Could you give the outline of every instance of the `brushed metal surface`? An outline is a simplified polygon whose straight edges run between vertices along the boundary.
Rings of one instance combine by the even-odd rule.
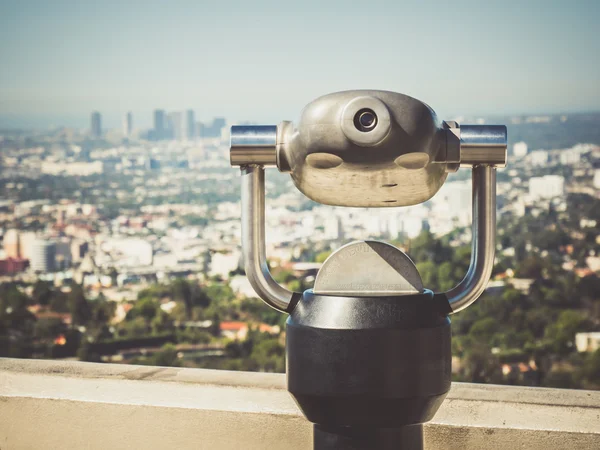
[[[491,276],[494,264],[496,235],[496,168],[482,165],[474,167],[472,173],[472,247],[470,264],[465,278],[455,287],[446,293],[453,313],[463,310],[479,298],[485,290]]]
[[[290,291],[278,284],[271,276],[266,258],[265,241],[265,193],[264,168],[257,166],[247,166],[242,169],[242,245],[244,268],[250,284],[260,298],[275,309],[282,311],[286,311],[295,295],[301,295]]]
[[[505,167],[507,160],[507,128],[503,125],[462,125],[460,128],[460,162],[462,166],[472,166],[480,164],[492,165],[496,167]]]
[[[367,240],[369,241],[355,241],[344,246],[332,253],[318,272],[313,289],[316,294],[360,296],[383,296],[402,295],[419,293],[423,291],[423,286],[421,278],[414,264],[407,255],[397,248],[382,241]]]
[[[438,153],[445,153],[446,133],[434,112],[428,105],[411,97],[393,92],[369,90],[355,90],[335,93],[320,97],[305,107],[296,129],[283,150],[293,180],[298,189],[314,201],[330,205],[362,207],[388,207],[414,205],[428,200],[439,190],[446,178],[446,164],[439,162]],[[366,108],[374,111],[378,117],[377,123],[371,131],[363,132],[354,127],[353,120],[356,114]]]
[[[266,166],[277,166],[277,149],[276,151],[278,127],[273,125],[241,125],[241,126],[231,126],[230,143],[230,164],[234,166],[239,165],[256,164]]]

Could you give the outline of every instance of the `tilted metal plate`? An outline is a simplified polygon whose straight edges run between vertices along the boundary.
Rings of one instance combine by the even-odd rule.
[[[423,292],[423,286],[421,278],[414,264],[406,254],[392,245],[378,241],[357,241],[346,245],[337,250],[325,261],[316,278],[314,288],[316,294],[347,296],[383,296],[415,294]]]

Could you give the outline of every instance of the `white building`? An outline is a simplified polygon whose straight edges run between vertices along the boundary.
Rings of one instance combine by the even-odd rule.
[[[233,292],[244,297],[249,298],[258,298],[258,296],[252,287],[247,277],[239,275],[234,277],[229,280],[229,284]]]
[[[513,155],[517,158],[521,158],[527,155],[528,151],[528,147],[526,143],[522,141],[518,142],[513,145]]]
[[[401,231],[407,235],[407,237],[411,239],[417,237],[422,231],[424,227],[424,220],[419,217],[409,217],[401,219]]]
[[[335,240],[344,238],[344,234],[343,225],[340,217],[336,216],[331,216],[324,219],[324,234],[325,239],[331,239]]]
[[[549,159],[549,155],[548,151],[542,150],[539,150],[529,153],[529,157],[531,165],[536,166],[546,166],[548,163]]]
[[[37,236],[35,232],[28,231],[30,232],[20,232],[20,252],[21,258],[27,259],[31,259],[33,243],[37,240]]]
[[[443,185],[438,193],[432,199],[434,207],[433,211],[439,216],[444,217],[444,221],[448,221],[448,219],[453,219],[457,220],[456,225],[468,226],[471,222],[471,209],[472,187],[470,181],[458,181],[454,182],[448,182]]]
[[[239,251],[234,251],[227,253],[221,253],[217,252],[211,255],[209,275],[212,276],[219,276],[224,279],[228,279],[231,272],[239,268],[240,264],[241,254]]]
[[[5,257],[10,258],[20,258],[21,254],[20,239],[19,230],[15,229],[8,229],[4,235],[3,242]]]
[[[101,161],[96,161],[92,162],[73,162],[69,163],[47,162],[42,162],[41,169],[42,173],[54,175],[65,174],[75,176],[87,176],[95,174],[100,174],[104,172],[104,163]]]
[[[596,189],[600,189],[600,169],[596,169],[594,173],[593,184],[594,188]]]
[[[153,264],[153,248],[151,243],[139,238],[112,238],[101,243],[101,248],[104,253],[110,256],[110,261],[102,261],[116,267],[149,266]]]
[[[577,333],[575,337],[575,341],[578,352],[594,352],[600,348],[600,332],[586,332],[582,333]]]
[[[562,165],[576,165],[580,163],[581,159],[581,153],[576,147],[571,149],[567,149],[560,152],[559,158]]]
[[[542,177],[532,177],[529,181],[529,194],[533,200],[543,199],[547,199],[564,196],[564,177],[557,175],[546,175]]]

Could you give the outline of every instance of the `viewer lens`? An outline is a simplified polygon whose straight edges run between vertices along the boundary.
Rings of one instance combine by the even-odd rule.
[[[354,122],[356,127],[359,131],[366,132],[370,131],[376,127],[377,123],[377,117],[374,111],[367,109],[362,109],[356,113]]]

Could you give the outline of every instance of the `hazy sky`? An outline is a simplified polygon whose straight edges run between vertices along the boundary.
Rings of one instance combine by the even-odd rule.
[[[440,115],[587,111],[600,109],[600,0],[466,1],[319,1],[305,0],[289,4],[283,1],[112,1],[0,0],[0,125],[87,125],[91,109],[100,110],[108,127],[117,125],[124,111],[133,110],[136,125],[149,125],[153,108],[172,110],[194,108],[201,120],[220,114],[234,120],[277,121],[297,118],[300,108],[317,96],[334,91],[357,88],[386,89],[406,93],[429,103]]]

